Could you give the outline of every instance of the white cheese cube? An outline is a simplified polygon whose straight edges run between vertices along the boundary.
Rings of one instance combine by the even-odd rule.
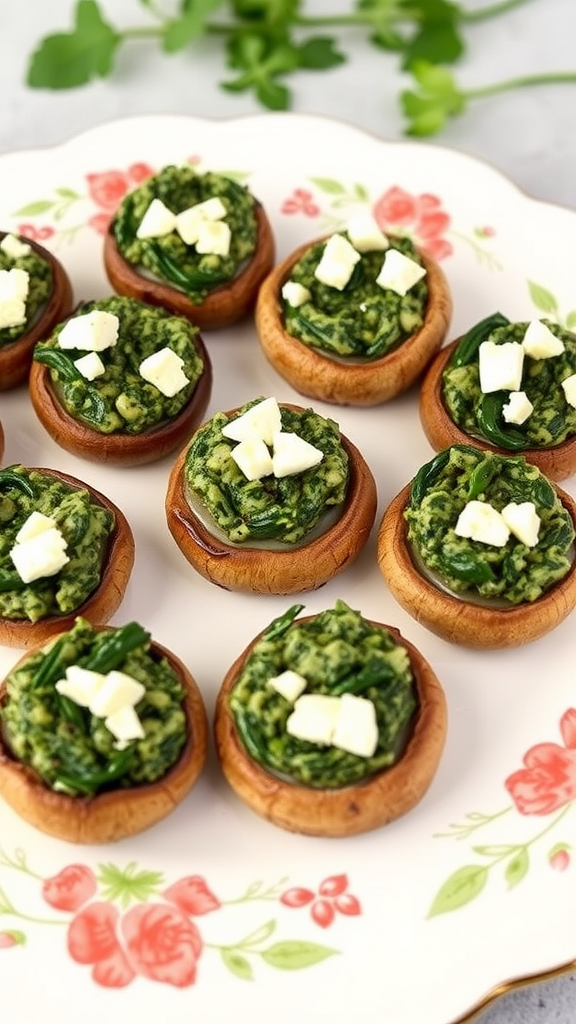
[[[323,458],[323,452],[295,433],[280,431],[274,435],[272,461],[274,477],[279,478],[302,472],[320,463]]]
[[[264,399],[233,420],[222,428],[222,434],[231,440],[241,441],[251,436],[257,436],[268,445],[272,445],[274,435],[281,430],[281,410],[275,397]]]
[[[368,211],[362,211],[349,219],[346,228],[348,238],[355,249],[361,253],[372,251],[383,251],[389,248],[389,241],[386,235],[380,228],[374,216]]]
[[[13,299],[11,300],[0,300],[0,329],[12,327],[21,326],[26,323],[26,309],[25,302],[20,299]]]
[[[561,383],[567,403],[576,409],[576,373],[564,379]]]
[[[310,742],[325,745],[331,744],[334,731],[340,708],[340,697],[317,694],[302,694],[295,702],[293,711],[289,716],[286,723],[287,732],[291,735]]]
[[[87,380],[91,381],[105,373],[105,366],[97,352],[89,352],[73,362],[78,370]]]
[[[83,351],[102,351],[117,344],[119,325],[119,320],[117,316],[104,310],[95,309],[87,313],[72,317],[64,326],[58,335],[58,346],[63,349],[77,349]]]
[[[537,546],[541,520],[536,511],[534,503],[529,501],[520,503],[511,502],[502,509],[502,518],[513,535],[522,543],[529,547]]]
[[[6,234],[0,243],[0,249],[13,259],[17,259],[30,254],[32,248],[29,244],[24,242],[18,237],[12,234]]]
[[[22,543],[45,531],[56,527],[56,523],[54,519],[36,510],[35,509],[27,518],[17,533],[15,539],[17,543]]]
[[[534,320],[529,323],[522,341],[522,346],[526,354],[534,359],[543,359],[553,357],[561,354],[565,348],[564,344],[541,320]]]
[[[341,291],[345,288],[349,281],[355,265],[361,259],[360,254],[343,235],[334,234],[327,241],[324,247],[323,253],[314,273],[315,277],[322,283]]]
[[[231,457],[248,480],[253,481],[273,473],[273,463],[267,446],[263,440],[256,436],[251,436],[238,443],[231,453]]]
[[[204,219],[213,221],[220,220],[226,216],[227,212],[226,207],[220,197],[214,196],[196,204],[192,208],[198,215]]]
[[[382,288],[391,290],[403,297],[420,280],[427,274],[425,268],[396,249],[390,248],[386,253],[382,267],[376,279],[376,283]]]
[[[506,422],[520,425],[526,421],[532,413],[534,408],[524,391],[510,391],[508,402],[503,406],[502,411],[503,417]]]
[[[363,757],[371,757],[377,748],[379,736],[375,705],[371,700],[349,693],[344,693],[340,699],[340,708],[332,738],[332,745],[353,754]]]
[[[27,271],[20,268],[12,268],[9,270],[0,270],[0,302],[10,302],[15,300],[19,300],[25,302],[28,296],[30,275]]]
[[[65,678],[58,680],[55,685],[56,690],[73,701],[80,706],[85,707],[89,706],[97,691],[103,684],[106,677],[102,674],[77,665],[71,665],[66,670]]]
[[[509,538],[510,531],[501,514],[488,503],[476,500],[467,503],[459,515],[455,529],[455,533],[459,536],[498,547],[504,546]]]
[[[514,342],[506,342],[499,345],[493,342],[485,341],[479,347],[479,366],[480,388],[483,393],[490,393],[500,390],[519,391],[522,377],[524,356],[524,350],[521,344]]]
[[[292,308],[297,308],[311,299],[311,294],[308,288],[297,282],[289,280],[284,283],[281,290],[282,297]]]
[[[203,220],[202,216],[198,211],[196,205],[178,213],[175,219],[175,227],[183,242],[187,245],[195,245],[199,237],[200,227]]]
[[[197,253],[202,254],[211,254],[221,256],[227,256],[230,250],[231,234],[231,230],[229,224],[224,221],[213,221],[202,219],[199,228],[197,240],[195,244]]]
[[[142,724],[133,706],[125,705],[105,718],[104,723],[106,727],[115,737],[120,742],[115,745],[117,749],[121,749],[131,741],[144,738],[145,734]]]
[[[171,233],[176,228],[176,215],[158,198],[153,198],[144,214],[136,233],[137,239],[144,239],[164,236]]]
[[[188,384],[189,380],[183,370],[184,361],[169,347],[165,347],[147,357],[139,366],[139,371],[142,378],[153,385],[167,397],[172,397],[180,391]]]
[[[10,557],[20,577],[26,584],[41,578],[50,577],[58,573],[69,560],[65,552],[67,544],[58,528],[51,528],[43,531],[20,544],[16,544],[10,551]]]
[[[97,688],[90,702],[89,707],[91,713],[98,717],[105,718],[113,714],[126,705],[133,706],[141,700],[145,692],[145,688],[143,684],[127,674],[117,670],[112,670],[106,674],[105,679],[101,686]]]
[[[286,670],[279,675],[269,679],[269,684],[282,696],[290,703],[294,703],[299,696],[303,693],[307,685],[307,680],[300,674],[292,670]]]

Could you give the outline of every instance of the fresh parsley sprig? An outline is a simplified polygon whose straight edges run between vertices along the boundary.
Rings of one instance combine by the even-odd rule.
[[[341,45],[344,33],[365,31],[368,44],[396,57],[402,70],[414,77],[417,90],[409,89],[400,93],[400,104],[407,121],[406,134],[423,136],[440,133],[448,118],[464,113],[470,100],[491,96],[509,89],[547,83],[576,81],[576,72],[532,74],[468,90],[460,89],[446,65],[454,64],[465,53],[466,42],[462,31],[476,22],[503,14],[528,0],[498,0],[472,12],[449,0],[354,0],[347,14],[306,15],[301,0],[178,0],[175,14],[166,14],[157,0],[138,0],[151,19],[150,24],[120,29],[109,22],[98,0],[76,0],[71,31],[51,34],[41,40],[29,60],[26,81],[30,87],[59,90],[79,87],[113,74],[115,58],[123,45],[149,40],[157,42],[167,55],[195,46],[204,36],[221,37],[224,59],[230,75],[218,84],[228,92],[251,92],[263,107],[275,110],[290,109],[293,95],[287,82],[300,70],[324,71],[344,63],[348,58]]]

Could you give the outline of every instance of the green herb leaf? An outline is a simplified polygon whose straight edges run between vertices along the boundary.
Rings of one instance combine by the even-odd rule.
[[[168,21],[162,32],[162,48],[167,53],[172,53],[182,49],[206,32],[208,18],[218,7],[222,6],[222,0],[195,0],[195,3],[187,3],[183,5],[182,17]]]
[[[71,33],[60,33],[46,37],[32,56],[26,83],[35,88],[63,89],[83,85],[98,77],[105,77],[110,74],[116,50],[122,38],[102,17],[99,6],[95,0],[78,0],[75,13],[76,17],[74,29]]]
[[[309,39],[298,48],[299,64],[300,68],[312,70],[323,70],[338,66],[346,61],[346,55],[336,49],[336,41],[329,37],[314,37]]]
[[[420,88],[419,93],[408,90],[401,93],[402,110],[409,121],[407,134],[414,136],[425,136],[437,133],[444,125],[448,117],[458,115],[464,111],[466,104],[466,98],[458,88],[451,73],[445,68],[434,65],[428,61],[418,61],[411,65],[410,70]]]

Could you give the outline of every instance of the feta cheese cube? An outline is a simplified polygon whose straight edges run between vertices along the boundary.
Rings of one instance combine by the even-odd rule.
[[[226,207],[220,197],[214,196],[198,203],[188,209],[193,209],[197,215],[206,220],[214,221],[223,219],[227,213]]]
[[[74,361],[74,364],[78,370],[87,380],[91,381],[105,373],[105,366],[97,352],[92,351]]]
[[[186,245],[195,245],[199,237],[202,222],[219,220],[226,216],[226,208],[221,200],[216,196],[187,208],[176,215],[176,229]]]
[[[136,232],[136,238],[143,239],[161,237],[171,233],[176,228],[176,215],[158,198],[153,198],[144,214]]]
[[[529,501],[520,503],[511,502],[502,509],[502,518],[513,535],[522,543],[529,547],[537,546],[541,521],[536,511],[534,503]]]
[[[32,250],[31,245],[22,241],[20,238],[15,235],[8,233],[4,237],[0,243],[0,249],[13,259],[17,259],[29,255]]]
[[[20,528],[15,537],[16,543],[22,543],[43,532],[56,527],[56,523],[54,519],[36,510],[35,509],[27,518]]]
[[[302,472],[320,463],[323,458],[323,452],[295,433],[280,431],[274,435],[272,461],[274,476],[280,478]]]
[[[371,700],[349,693],[345,693],[341,695],[339,712],[332,737],[332,745],[353,754],[363,757],[371,757],[377,748],[379,737],[378,725],[375,706]]]
[[[576,409],[576,373],[564,379],[561,383],[562,388],[564,392],[567,403]]]
[[[230,250],[231,234],[231,230],[229,224],[224,221],[213,221],[202,219],[199,226],[198,237],[195,244],[197,253],[202,254],[211,254],[221,256],[227,256]]]
[[[565,348],[563,341],[559,338],[540,320],[534,320],[529,323],[522,341],[522,346],[526,354],[534,359],[543,359],[553,357],[561,354]]]
[[[500,390],[519,391],[521,385],[524,356],[524,349],[521,344],[514,342],[506,342],[499,345],[490,341],[484,341],[479,348],[479,365],[480,387],[483,393],[490,393]]]
[[[61,330],[58,336],[58,346],[63,349],[77,349],[83,351],[102,351],[117,344],[119,328],[119,320],[117,316],[104,310],[95,309],[87,313],[72,317]]]
[[[256,436],[250,436],[239,442],[231,452],[231,457],[244,475],[250,481],[257,480],[273,473],[273,463],[267,446],[263,440]]]
[[[60,571],[69,560],[65,552],[67,543],[58,529],[54,527],[43,531],[21,543],[15,544],[10,552],[11,559],[20,577],[24,583],[29,583],[41,578],[53,576]]]
[[[26,323],[26,309],[25,302],[20,299],[14,299],[10,300],[0,300],[0,329],[21,326]]]
[[[24,302],[28,298],[30,276],[28,271],[18,268],[12,268],[9,270],[0,270],[0,302],[2,303],[17,300]]]
[[[299,696],[303,693],[307,685],[307,680],[300,674],[292,670],[286,670],[279,675],[271,678],[267,681],[274,689],[290,703],[294,703]]]
[[[88,706],[92,714],[98,717],[105,718],[113,714],[125,705],[134,706],[141,700],[145,692],[145,686],[140,682],[127,674],[117,670],[112,670],[106,674],[104,681],[95,691]]]
[[[469,501],[459,515],[455,528],[455,535],[498,547],[503,547],[509,538],[510,531],[501,514],[488,503],[476,500]]]
[[[286,726],[287,732],[291,735],[309,742],[325,745],[331,744],[334,731],[340,708],[340,697],[318,694],[303,694],[295,701],[293,710],[287,719]]]
[[[285,301],[293,308],[297,308],[311,299],[311,294],[308,288],[297,282],[289,280],[284,283],[281,290],[281,294]]]
[[[145,734],[144,729],[136,711],[132,705],[124,705],[111,714],[105,717],[104,722],[105,726],[115,737],[119,742],[115,745],[117,749],[122,749],[130,742],[135,740],[144,738]]]
[[[257,436],[268,445],[272,445],[274,436],[281,428],[281,411],[276,398],[272,397],[263,400],[253,406],[240,416],[231,421],[222,428],[222,434],[232,440],[241,441],[251,436]]]
[[[427,274],[425,268],[396,249],[390,248],[386,253],[381,269],[376,279],[376,283],[382,288],[391,290],[403,297],[420,280]]]
[[[71,665],[66,670],[65,678],[58,680],[55,685],[56,690],[73,701],[80,706],[88,708],[95,694],[105,681],[105,675],[77,665]]]
[[[188,384],[189,380],[183,370],[184,361],[168,346],[150,355],[140,363],[139,371],[142,378],[153,385],[163,394],[167,397],[172,397],[180,391]]]
[[[346,230],[349,239],[354,248],[361,253],[371,251],[385,251],[389,246],[389,240],[378,224],[371,212],[363,211],[348,219]]]
[[[341,291],[345,288],[351,277],[355,265],[361,258],[360,254],[343,235],[334,234],[327,241],[324,247],[323,253],[314,273],[315,277],[322,283]]]
[[[510,391],[508,402],[503,406],[502,411],[503,417],[506,422],[520,425],[526,421],[532,413],[534,408],[524,391]]]

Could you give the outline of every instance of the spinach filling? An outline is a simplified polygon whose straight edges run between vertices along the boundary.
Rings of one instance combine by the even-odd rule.
[[[107,299],[86,303],[76,310],[75,316],[98,310],[108,311],[119,318],[119,332],[116,344],[98,353],[105,367],[105,372],[91,381],[85,378],[75,365],[75,361],[87,353],[74,349],[59,349],[57,337],[65,324],[60,324],[47,341],[37,344],[33,359],[48,366],[57,396],[68,413],[91,428],[103,434],[139,434],[157,427],[177,416],[187,404],[204,369],[204,363],[195,344],[198,329],[185,318],[127,297],[113,296]],[[144,359],[167,346],[183,360],[182,370],[190,382],[170,398],[140,375],[139,366]]]
[[[311,409],[301,410],[281,408],[282,430],[297,434],[323,452],[323,459],[317,466],[280,479],[270,475],[251,482],[246,478],[230,455],[236,443],[222,435],[222,428],[262,400],[256,399],[244,405],[234,416],[219,412],[194,435],[187,452],[184,470],[186,483],[192,497],[197,499],[212,517],[216,524],[234,544],[272,539],[287,544],[293,544],[310,534],[328,508],[340,505],[346,497],[349,471],[348,456],[341,442],[339,428],[335,421],[321,416]]]
[[[381,251],[373,251],[360,254],[349,282],[342,291],[322,283],[313,274],[321,259],[325,242],[312,245],[296,263],[290,273],[290,279],[310,290],[311,298],[296,308],[283,301],[282,307],[285,327],[288,333],[310,347],[332,356],[354,359],[375,359],[386,355],[421,328],[425,316],[428,293],[426,278],[421,279],[403,296],[376,284],[376,279],[381,269],[385,253]],[[422,264],[422,260],[409,238],[396,237],[391,240],[391,246],[415,262]]]
[[[464,445],[455,445],[444,450],[421,469],[412,482],[409,502],[405,511],[409,541],[424,567],[449,590],[462,595],[478,595],[490,599],[503,599],[513,605],[534,601],[568,573],[572,563],[575,532],[572,520],[553,487],[543,474],[521,456],[501,456]],[[499,547],[458,536],[454,529],[461,511],[472,500],[484,501],[500,512],[508,503],[533,502],[541,521],[537,546],[529,547],[511,535],[504,546]]]
[[[273,621],[251,651],[229,696],[230,708],[240,737],[248,754],[264,767],[312,788],[333,789],[359,782],[389,767],[400,758],[407,742],[418,701],[408,652],[386,629],[373,625],[341,600],[337,600],[333,609],[323,611],[306,622],[294,621],[303,606],[294,606],[283,616]],[[368,698],[375,704],[379,733],[378,745],[373,757],[365,758],[331,746],[322,746],[290,735],[286,730],[286,721],[294,706],[270,685],[269,680],[288,669],[298,672],[307,679],[307,693],[338,695],[348,692]]]
[[[227,176],[211,172],[201,174],[188,165],[177,166],[169,165],[125,197],[113,219],[112,228],[118,246],[125,259],[135,267],[140,267],[183,292],[195,303],[201,303],[210,292],[232,280],[244,263],[254,255],[257,245],[256,201],[247,188]],[[141,239],[135,237],[140,223],[153,198],[159,199],[175,214],[214,197],[219,198],[227,209],[225,219],[231,230],[230,250],[227,256],[197,252],[194,245],[185,243],[175,230],[160,237]]]
[[[26,323],[17,326],[0,328],[0,347],[13,343],[24,337],[28,333],[50,297],[54,286],[52,270],[50,263],[39,255],[35,249],[31,247],[30,253],[20,256],[15,259],[0,249],[0,270],[9,271],[13,269],[20,269],[26,271],[29,275],[28,293],[25,305]]]
[[[68,614],[78,609],[99,585],[110,542],[115,526],[115,518],[111,510],[92,500],[89,490],[72,486],[47,473],[14,466],[0,472],[0,614],[3,618],[35,622],[48,616]],[[14,567],[10,554],[18,532],[33,510],[51,517],[67,542],[68,563],[53,576],[41,578],[27,584],[23,582]]]
[[[156,656],[150,646],[150,635],[137,622],[112,630],[96,630],[84,619],[78,618],[71,630],[28,658],[7,677],[4,702],[0,708],[0,723],[5,741],[16,758],[36,771],[49,788],[74,796],[91,796],[107,790],[147,784],[162,778],[179,757],[187,738],[186,719],[182,704],[185,693],[183,686],[166,659]],[[115,746],[116,740],[101,719],[57,692],[55,684],[72,664],[104,673],[116,669],[129,675],[146,686],[146,691],[136,710],[146,735],[120,750]]]
[[[534,448],[550,448],[576,435],[576,409],[568,404],[560,382],[576,371],[576,335],[548,320],[542,321],[564,344],[564,353],[549,358],[536,359],[525,354],[520,390],[524,391],[535,409],[522,424],[507,424],[503,414],[503,407],[508,401],[510,392],[503,390],[484,395],[480,388],[478,349],[483,341],[489,341],[499,345],[508,342],[521,343],[529,322],[510,323],[502,314],[496,313],[481,321],[462,338],[445,367],[442,378],[442,396],[445,407],[453,421],[464,431],[473,437],[479,437],[501,448],[512,451]]]

